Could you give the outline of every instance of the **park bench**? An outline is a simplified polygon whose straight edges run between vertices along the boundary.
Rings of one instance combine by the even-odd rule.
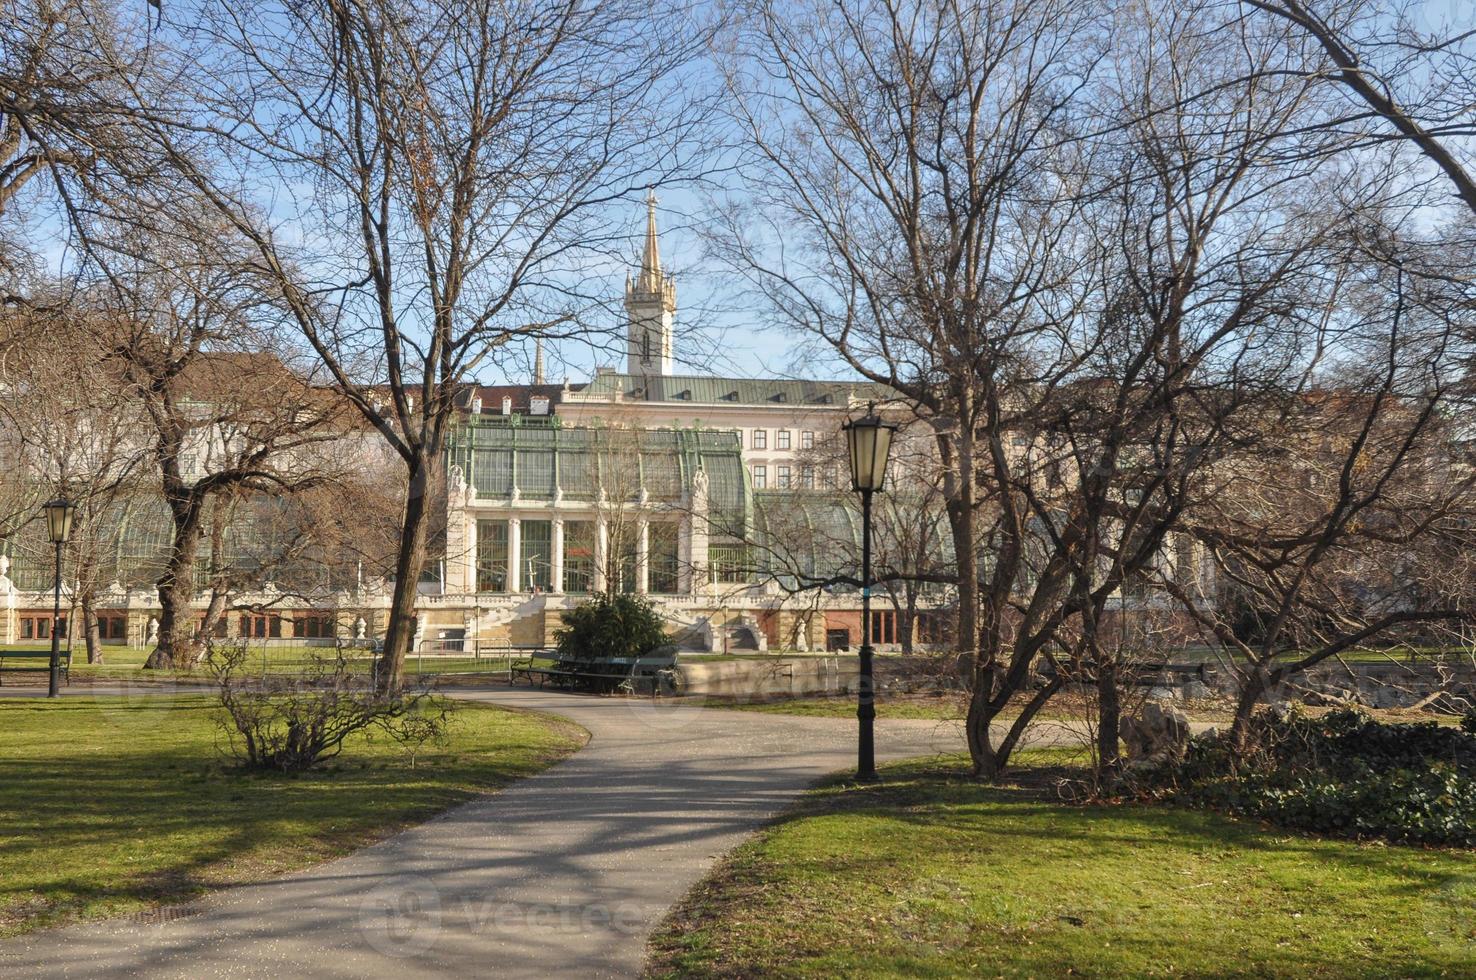
[[[0,685],[3,685],[3,675],[7,672],[49,672],[50,654],[49,650],[0,650]],[[64,648],[59,653],[59,671],[62,678],[69,684],[69,670],[71,655],[70,649]]]
[[[530,688],[536,680],[540,688],[551,682],[567,687],[566,679],[573,673],[565,667],[555,651],[538,648],[507,648],[509,654],[514,649],[526,652],[527,656],[519,660],[509,659],[508,675],[509,683],[514,683],[520,678],[528,681]],[[551,666],[535,666],[536,661],[541,659],[553,661]]]
[[[510,681],[521,677],[526,679],[531,687],[535,681],[542,687],[551,684],[563,688],[585,687],[597,690],[602,693],[640,693],[647,688],[653,696],[660,692],[659,672],[675,668],[676,654],[659,654],[632,658],[613,658],[596,662],[555,659],[550,667],[535,667],[530,663],[510,668]]]

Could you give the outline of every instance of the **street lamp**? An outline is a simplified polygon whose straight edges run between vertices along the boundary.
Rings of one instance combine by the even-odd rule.
[[[875,718],[870,608],[871,576],[871,496],[883,489],[891,443],[898,426],[879,417],[872,403],[865,418],[847,420],[843,427],[848,445],[853,489],[861,494],[863,522],[862,561],[862,641],[859,652],[858,731],[858,753],[857,780],[876,781],[873,728]]]
[[[54,606],[51,630],[51,647],[49,663],[49,697],[59,697],[59,631],[62,548],[69,538],[76,505],[64,498],[58,498],[44,505],[49,538],[55,546]]]

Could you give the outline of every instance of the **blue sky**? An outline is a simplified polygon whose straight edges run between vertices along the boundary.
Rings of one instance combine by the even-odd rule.
[[[663,269],[676,277],[678,296],[675,339],[677,372],[740,377],[847,378],[852,373],[833,359],[818,358],[804,339],[768,324],[764,311],[747,302],[732,273],[706,259],[701,227],[706,220],[708,204],[702,195],[680,188],[658,189],[658,221]],[[558,382],[566,372],[573,382],[592,374],[597,363],[625,369],[609,352],[566,341],[546,353],[548,381]],[[645,233],[646,205],[638,199],[629,202],[629,253],[631,266],[638,260]],[[608,276],[608,295],[617,302],[624,289],[624,270]],[[527,380],[525,375],[506,380]]]
[[[770,326],[762,309],[747,302],[733,275],[706,258],[700,227],[712,217],[707,196],[683,187],[658,188],[663,263],[677,278],[678,292],[676,351],[679,371],[755,377],[761,376],[845,378],[850,373],[836,359],[817,352],[805,339]],[[549,381],[587,378],[598,364],[621,364],[615,352],[565,340],[546,352]],[[1429,0],[1414,7],[1416,26],[1438,32],[1450,22],[1470,28],[1476,0]],[[623,289],[625,268],[608,267],[591,271],[585,287],[610,298],[609,327],[618,328],[619,298]],[[635,262],[644,233],[645,207],[640,194],[632,194],[624,209],[629,233],[628,260]],[[480,380],[491,382],[527,380],[531,362],[531,348],[510,364],[483,367]],[[44,227],[33,228],[40,239],[61,240]],[[741,194],[741,187],[722,188]],[[61,258],[55,247],[51,258]]]

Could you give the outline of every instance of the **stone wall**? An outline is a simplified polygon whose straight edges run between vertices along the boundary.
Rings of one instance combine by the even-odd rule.
[[[679,664],[676,669],[681,680],[681,690],[683,694],[762,699],[772,697],[812,694],[853,694],[856,689],[858,666],[854,657],[811,657],[793,658],[781,657],[706,663]]]
[[[1403,663],[1377,663],[1323,664],[1303,674],[1291,678],[1278,689],[1268,692],[1266,702],[1302,702],[1319,705],[1349,704],[1375,708],[1408,708],[1439,698],[1445,707],[1458,709],[1466,705],[1476,705],[1476,667],[1468,663],[1439,665],[1423,662]],[[1201,678],[1179,677],[1150,688],[1150,696],[1167,699],[1233,697],[1239,689],[1235,673],[1224,665],[1206,664]]]

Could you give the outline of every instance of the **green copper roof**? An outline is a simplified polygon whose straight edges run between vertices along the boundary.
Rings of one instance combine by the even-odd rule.
[[[826,579],[836,576],[859,574],[855,566],[860,547],[860,516],[853,494],[758,491],[755,495],[755,537],[762,548],[763,560],[771,574],[790,585]]]
[[[602,371],[571,401],[589,398],[611,398],[617,394],[629,400],[688,402],[695,404],[712,404],[846,406],[849,398],[865,400],[882,400],[895,395],[888,387],[867,382],[719,378],[702,376],[660,376],[649,378]]]
[[[735,432],[698,429],[642,429],[472,422],[453,430],[448,449],[448,463],[460,467],[464,478],[475,488],[479,499],[509,499],[516,488],[519,499],[533,501],[554,499],[594,500],[602,490],[608,500],[647,498],[658,502],[675,503],[690,489],[694,472],[705,469],[709,479],[709,501],[713,520],[746,527],[751,517],[751,500],[741,456],[741,441]]]

